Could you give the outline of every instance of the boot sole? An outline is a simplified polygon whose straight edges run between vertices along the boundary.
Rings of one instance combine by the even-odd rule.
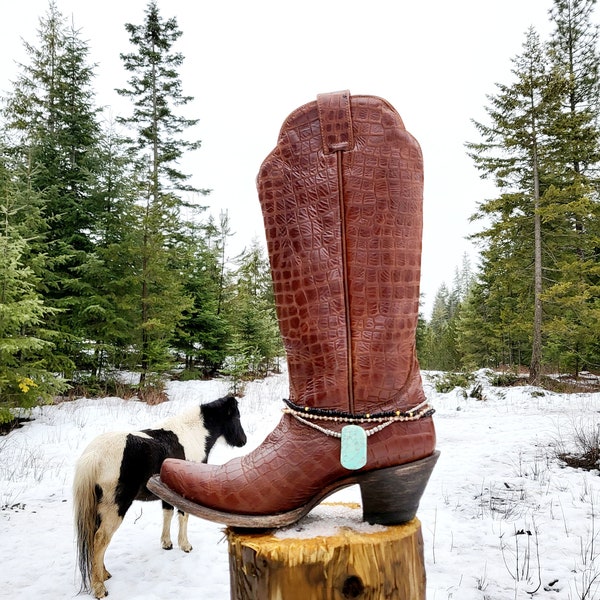
[[[296,509],[281,513],[266,515],[255,515],[224,512],[206,507],[187,499],[166,486],[157,475],[150,478],[147,484],[148,489],[163,500],[184,512],[210,521],[224,524],[231,527],[254,529],[270,529],[291,525],[307,514],[317,505],[333,493],[352,485],[359,484],[361,493],[363,510],[363,520],[372,524],[393,525],[407,522],[415,518],[419,503],[440,453],[436,450],[432,455],[414,462],[350,476],[335,482],[326,487],[316,496],[307,503]]]

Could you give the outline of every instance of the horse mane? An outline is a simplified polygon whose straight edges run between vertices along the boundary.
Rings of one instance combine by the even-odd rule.
[[[196,426],[201,420],[201,411],[199,405],[194,405],[179,413],[171,416],[162,421],[159,427],[165,429],[176,432],[181,429],[191,426]]]

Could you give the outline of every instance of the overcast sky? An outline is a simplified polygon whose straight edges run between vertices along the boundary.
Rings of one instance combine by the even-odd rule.
[[[348,89],[353,93],[381,96],[396,106],[407,128],[421,143],[425,162],[425,217],[422,282],[427,317],[436,291],[443,282],[450,284],[465,251],[476,260],[476,249],[464,237],[478,229],[467,221],[480,200],[495,194],[489,182],[482,181],[465,151],[464,142],[478,140],[470,119],[485,119],[486,94],[495,93],[495,83],[511,83],[511,58],[520,53],[527,29],[533,24],[544,38],[551,28],[547,16],[553,0],[301,0],[157,0],[163,19],[175,16],[183,33],[176,47],[187,58],[181,71],[184,93],[196,98],[185,110],[185,117],[201,119],[196,131],[203,147],[184,165],[196,185],[214,190],[203,202],[215,216],[227,209],[235,235],[230,252],[231,257],[256,239],[264,241],[262,220],[254,181],[260,165],[275,144],[281,123],[293,109],[314,99],[317,93]],[[71,19],[90,45],[92,61],[96,63],[97,104],[113,107],[113,113],[122,112],[122,101],[113,91],[127,80],[118,53],[131,51],[124,23],[142,24],[147,0],[56,0],[59,10]],[[0,41],[0,93],[8,90],[17,73],[16,63],[25,59],[22,40],[35,43],[39,17],[47,13],[48,0],[1,0]]]

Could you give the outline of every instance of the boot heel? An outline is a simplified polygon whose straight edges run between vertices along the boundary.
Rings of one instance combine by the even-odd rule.
[[[361,475],[359,482],[363,508],[363,520],[373,524],[390,525],[408,522],[414,518],[418,508],[420,500],[425,489],[432,471],[439,457],[440,452],[436,451],[429,457],[407,464],[382,469]]]

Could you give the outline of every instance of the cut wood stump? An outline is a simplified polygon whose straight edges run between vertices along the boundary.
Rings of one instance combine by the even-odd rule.
[[[286,529],[259,533],[246,530],[226,529],[229,546],[231,591],[231,600],[343,600],[348,599],[371,600],[426,600],[426,577],[423,552],[423,542],[420,521],[416,518],[406,524],[393,526],[369,526],[361,522],[361,517],[356,518],[356,527],[352,522],[333,529],[325,535],[320,534],[328,521],[327,516],[305,525],[310,515],[296,525]],[[356,511],[361,515],[359,505],[342,505],[345,511]]]

